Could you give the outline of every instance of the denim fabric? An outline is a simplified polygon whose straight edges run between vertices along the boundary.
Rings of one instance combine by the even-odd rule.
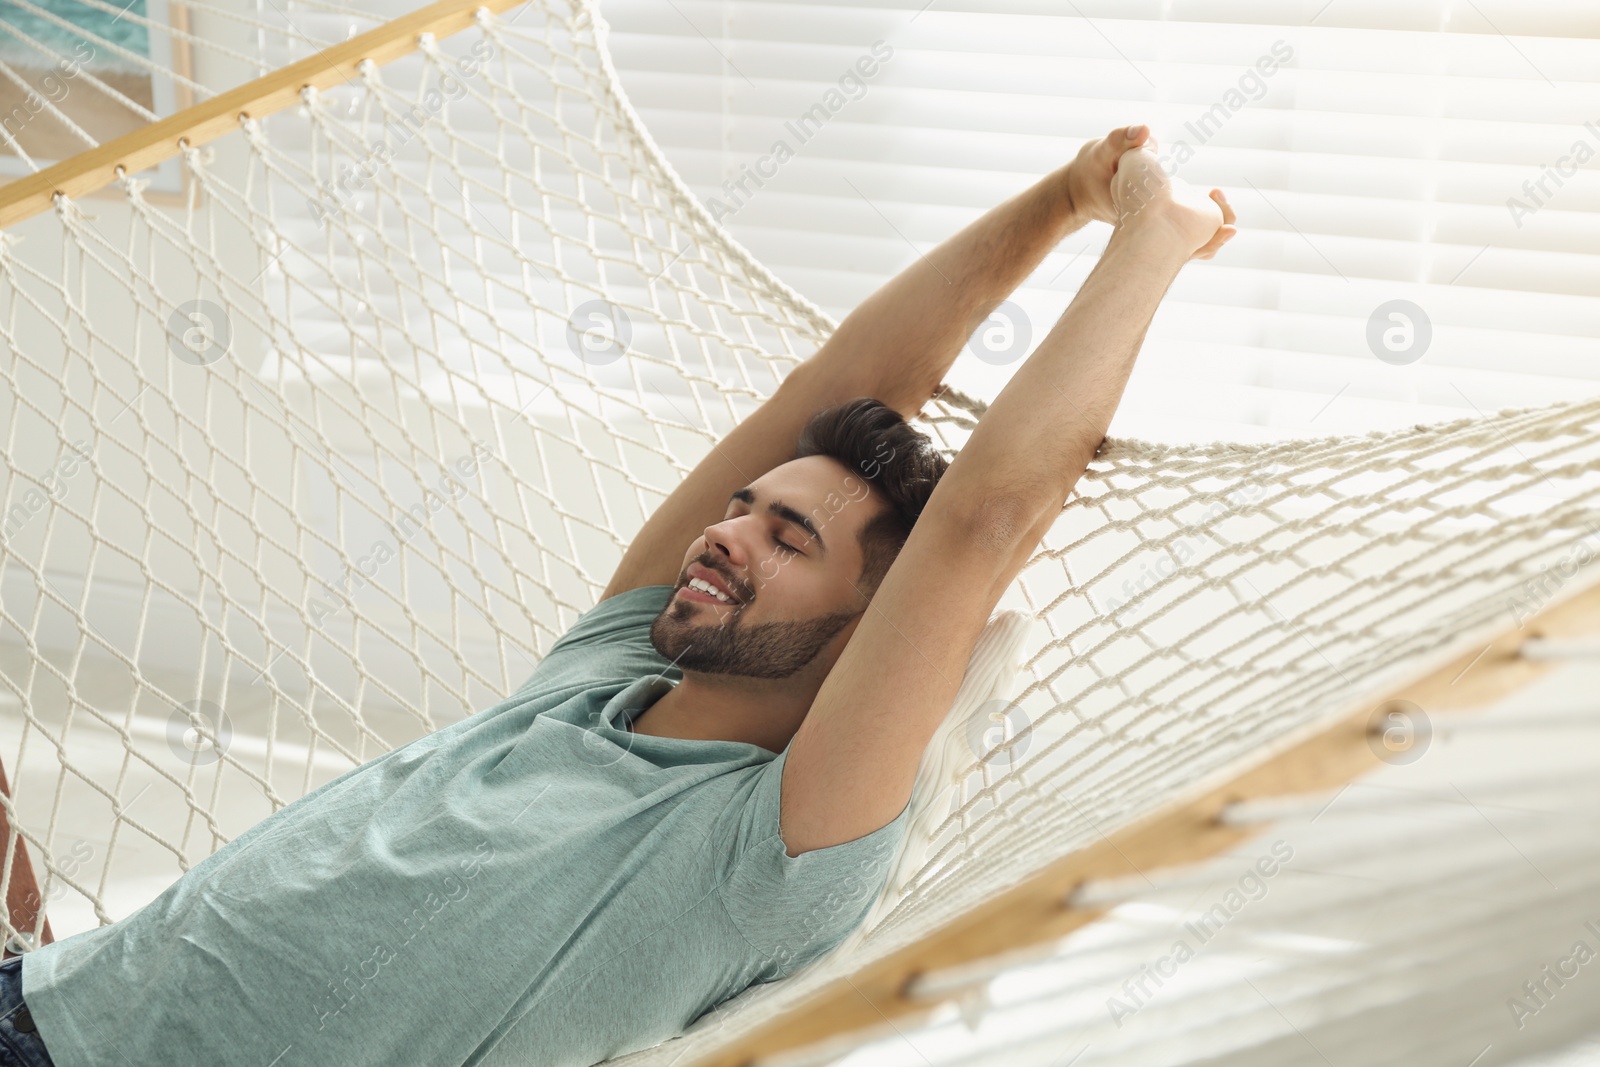
[[[22,986],[22,956],[17,956],[0,963],[0,1067],[55,1067],[52,1060],[24,1002]]]

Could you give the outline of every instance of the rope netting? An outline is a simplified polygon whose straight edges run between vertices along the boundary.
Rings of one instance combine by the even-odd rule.
[[[140,176],[124,175],[113,199],[71,200],[0,235],[4,539],[0,555],[0,700],[12,849],[28,848],[56,938],[125,916],[248,826],[343,771],[504,698],[601,590],[633,533],[712,445],[826,339],[835,324],[732,241],[669,168],[620,90],[592,3],[540,0],[441,41],[424,37],[415,53],[182,154],[187,204],[152,204]],[[1600,521],[1600,401],[1585,401],[1354,437],[1188,447],[1112,438],[1001,605],[1027,611],[1035,628],[1002,743],[978,743],[955,802],[883,920],[789,981],[748,991],[677,1041],[627,1060],[648,1063],[731,1039],[821,984],[918,938],[1038,868],[1485,641],[1575,588]],[[947,392],[917,422],[953,456],[983,413],[982,402]]]

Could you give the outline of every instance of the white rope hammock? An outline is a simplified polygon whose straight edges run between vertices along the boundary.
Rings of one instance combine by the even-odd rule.
[[[122,917],[248,826],[352,766],[502,699],[601,590],[634,531],[710,447],[827,337],[835,324],[732,241],[667,165],[620,90],[595,5],[587,0],[537,0],[396,61],[183,153],[193,201],[181,209],[150,203],[137,176],[123,176],[118,199],[69,200],[0,234],[0,522],[0,701],[12,850],[27,847],[57,937]],[[968,761],[958,799],[885,915],[846,946],[785,982],[750,990],[674,1041],[617,1062],[686,1062],[740,1036],[823,984],[909,943],[1057,858],[1313,729],[1364,696],[1479,645],[1563,592],[1600,523],[1600,402],[1591,400],[1385,433],[1257,445],[1109,441],[1003,604],[1033,619],[1007,742]],[[918,422],[953,455],[983,403],[947,393]],[[340,41],[354,14],[320,4],[291,35]],[[627,350],[584,330],[603,320]]]

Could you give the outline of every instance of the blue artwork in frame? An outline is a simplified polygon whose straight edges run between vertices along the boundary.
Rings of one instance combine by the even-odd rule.
[[[0,183],[16,179],[132,131],[190,105],[194,94],[180,79],[188,77],[188,47],[171,33],[187,29],[186,10],[165,0],[87,3],[82,0],[26,0],[26,7],[10,0],[0,0]],[[180,194],[183,190],[181,162],[173,158],[139,176],[150,179],[146,194]]]

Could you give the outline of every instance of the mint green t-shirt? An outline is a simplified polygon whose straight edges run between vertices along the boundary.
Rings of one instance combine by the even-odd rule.
[[[779,836],[780,781],[786,757],[748,743],[631,734],[627,725],[682,676],[651,646],[647,631],[673,590],[653,585],[614,596],[579,617],[513,697],[351,770],[263,820],[193,868],[146,906],[120,921],[29,952],[23,958],[23,992],[56,1067],[290,1067],[383,1065],[547,1067],[587,1065],[662,1041],[749,985],[781,978],[835,946],[859,923],[882,887],[910,810],[863,838],[789,857]]]

